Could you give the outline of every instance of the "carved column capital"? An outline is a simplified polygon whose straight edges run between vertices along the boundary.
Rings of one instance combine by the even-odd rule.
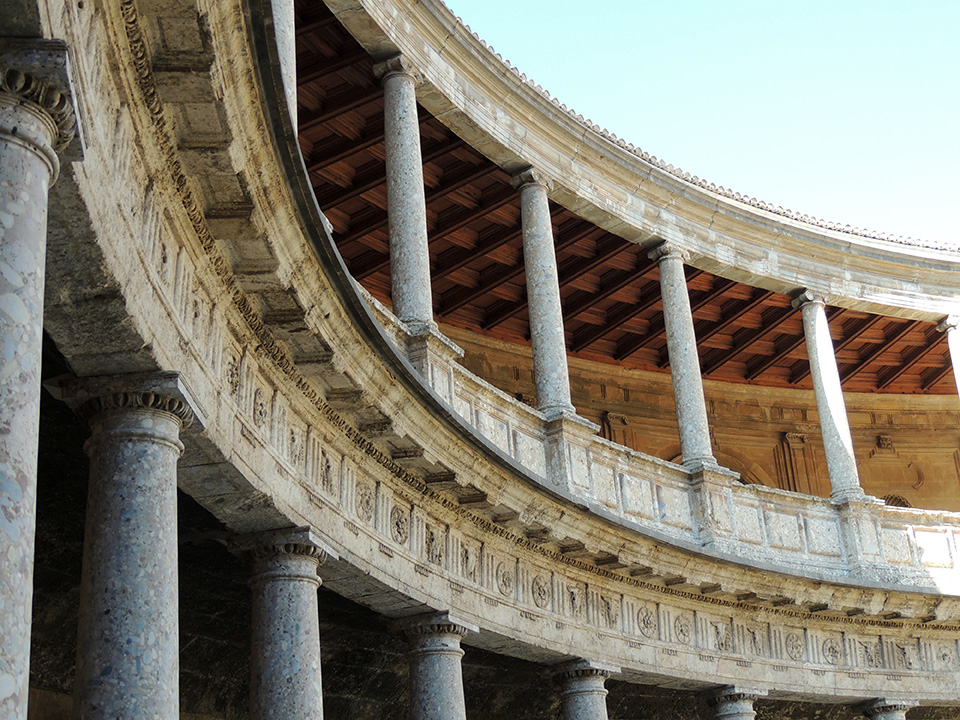
[[[513,187],[519,191],[528,186],[532,185],[542,187],[549,193],[553,188],[552,182],[539,170],[531,166],[517,172],[512,176],[511,183]]]
[[[864,715],[872,720],[902,720],[908,710],[919,705],[917,701],[902,699],[879,698],[866,704],[863,708]]]
[[[420,82],[422,78],[405,55],[398,53],[374,64],[373,69],[374,75],[383,82],[393,75],[402,75],[410,77],[416,82]]]
[[[802,308],[806,305],[813,304],[821,306],[825,306],[827,302],[827,298],[824,294],[808,289],[804,289],[795,295],[791,303],[793,308]]]
[[[461,639],[472,632],[478,632],[478,627],[469,623],[446,612],[422,615],[400,621],[397,626],[408,640],[415,642],[419,639],[427,636],[444,635],[451,635]]]
[[[714,706],[726,703],[741,702],[753,702],[760,698],[767,697],[768,691],[764,689],[743,687],[736,685],[731,685],[722,687],[716,690],[712,691],[708,699],[709,703]]]
[[[941,333],[946,332],[950,332],[957,329],[960,324],[960,315],[948,315],[941,320],[936,327],[936,330]]]
[[[183,430],[195,422],[203,426],[205,414],[199,402],[177,372],[159,372],[155,373],[134,373],[121,375],[83,378],[63,376],[46,383],[47,389],[56,397],[63,400],[88,421],[105,412],[132,410],[150,410],[169,413],[177,418]]]
[[[48,40],[36,38],[0,38],[0,95],[11,95],[19,102],[32,107],[49,120],[53,131],[53,152],[62,153],[73,145],[73,155],[78,158],[82,155],[79,129],[72,96],[72,87],[65,43],[59,40]]]
[[[665,258],[678,258],[685,263],[689,262],[690,258],[689,252],[683,249],[673,242],[666,241],[649,251],[648,257],[658,263]]]
[[[558,666],[554,676],[556,680],[562,684],[567,681],[582,678],[599,678],[604,681],[609,678],[612,674],[620,672],[620,668],[615,666],[607,665],[591,660],[575,660]]]

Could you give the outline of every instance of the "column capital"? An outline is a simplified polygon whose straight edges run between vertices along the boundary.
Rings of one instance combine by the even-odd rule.
[[[956,330],[960,324],[960,315],[948,315],[941,320],[936,327],[936,330],[941,333]]]
[[[398,621],[396,626],[408,640],[414,641],[425,636],[440,635],[453,635],[461,639],[470,633],[475,633],[479,631],[478,627],[447,612],[439,612],[420,615]]]
[[[56,397],[64,401],[87,420],[103,412],[118,410],[143,409],[167,412],[177,417],[184,429],[196,422],[202,427],[205,422],[205,412],[193,393],[185,383],[179,372],[159,372],[155,373],[134,373],[121,375],[81,378],[62,376],[45,383],[45,387]]]
[[[715,706],[727,703],[742,702],[746,701],[753,702],[768,695],[768,691],[765,689],[735,685],[728,686],[724,686],[710,692],[708,700],[710,704]]]
[[[420,82],[422,78],[405,55],[398,53],[398,54],[388,57],[374,64],[373,69],[374,75],[383,82],[391,76],[396,75],[404,75],[410,77],[416,82]]]
[[[73,89],[66,44],[61,41],[35,38],[5,38],[0,38],[0,94],[9,94],[35,107],[50,119],[54,129],[53,150],[57,153],[64,153],[72,159],[80,159],[82,155],[82,140],[74,106]]]
[[[814,290],[807,289],[803,289],[794,296],[791,303],[793,308],[803,308],[805,305],[812,304],[823,306],[827,305],[827,296]]]
[[[317,565],[322,565],[330,558],[337,559],[337,554],[318,538],[310,527],[297,527],[240,536],[231,542],[234,548],[250,552],[253,557],[258,559],[282,556],[297,556],[317,559]]]
[[[689,262],[690,257],[689,252],[681,248],[676,244],[669,241],[665,241],[648,252],[648,257],[658,263],[665,258],[678,258],[685,263]]]
[[[543,172],[531,166],[529,166],[513,174],[511,181],[512,186],[519,191],[527,186],[532,185],[543,187],[549,193],[553,188],[552,182],[545,176]]]
[[[908,710],[919,705],[918,701],[902,699],[878,698],[865,704],[862,709],[865,716],[872,719],[894,714],[902,717]]]
[[[554,677],[560,683],[581,678],[600,678],[605,681],[613,674],[621,672],[621,668],[616,666],[602,663],[594,660],[580,659],[556,665]]]

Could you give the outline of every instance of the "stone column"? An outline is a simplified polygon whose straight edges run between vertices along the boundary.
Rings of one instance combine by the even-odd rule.
[[[253,573],[249,582],[253,592],[250,708],[252,720],[323,720],[317,588],[321,582],[316,569],[328,556],[308,529],[262,535],[253,545]]]
[[[179,718],[177,484],[177,462],[183,449],[178,434],[194,417],[184,400],[154,391],[120,389],[85,402],[80,411],[89,418],[92,434],[84,447],[91,459],[80,597],[74,716],[86,720],[175,720]]]
[[[956,331],[960,325],[960,316],[952,315],[943,319],[937,326],[938,331],[946,333],[948,347],[956,384],[958,389],[958,394],[960,394],[960,333]]]
[[[696,469],[705,465],[717,465],[712,450],[701,374],[692,314],[683,265],[688,259],[687,253],[668,241],[654,249],[648,256],[658,262],[667,344],[683,462],[687,468]]]
[[[608,692],[603,685],[613,672],[619,672],[619,668],[602,665],[593,661],[579,660],[561,666],[556,677],[561,686],[561,704],[563,720],[607,720],[606,696]]]
[[[754,720],[756,713],[754,709],[754,701],[767,695],[766,690],[750,689],[745,689],[738,686],[726,686],[714,692],[709,703],[715,707],[715,716],[717,720]]]
[[[523,245],[530,329],[538,409],[550,418],[564,414],[576,414],[571,398],[555,247],[548,198],[549,182],[540,172],[532,168],[528,168],[514,175],[512,183],[520,192]]]
[[[833,345],[825,312],[825,297],[817,293],[806,290],[793,300],[793,306],[801,309],[805,339],[831,486],[831,499],[840,502],[865,499],[865,495],[861,488]]]
[[[48,192],[59,172],[58,153],[70,143],[75,133],[74,116],[68,95],[55,88],[49,68],[60,64],[54,75],[65,80],[66,48],[60,43],[38,40],[15,40],[0,38],[0,269],[0,376],[0,565],[0,718],[26,718],[27,707],[35,525],[43,298]]]
[[[912,708],[918,706],[918,702],[910,700],[882,698],[884,699],[877,699],[864,706],[864,715],[873,720],[905,720],[907,711]]]
[[[438,613],[417,617],[402,623],[401,627],[410,644],[411,720],[466,720],[461,664],[461,659],[464,653],[460,646],[461,639],[469,632],[477,632],[478,628],[453,617],[448,613]]]
[[[383,80],[384,96],[386,175],[393,311],[397,318],[408,325],[415,334],[434,326],[423,170],[416,98],[416,76],[403,55],[396,55],[374,66],[374,73]]]

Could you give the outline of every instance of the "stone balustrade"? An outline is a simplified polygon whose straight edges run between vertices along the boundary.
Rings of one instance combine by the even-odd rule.
[[[735,473],[714,473],[703,491],[690,481],[695,476],[679,465],[632,450],[587,432],[570,438],[566,444],[573,475],[561,477],[549,473],[548,421],[541,413],[459,366],[456,351],[433,355],[425,375],[433,389],[471,429],[514,460],[543,485],[629,527],[693,547],[702,546],[722,556],[754,565],[761,564],[812,577],[855,577],[940,588],[948,592],[960,592],[960,575],[955,559],[960,551],[960,514],[887,507],[874,497],[851,503],[856,513],[826,499],[737,482]],[[386,308],[366,292],[362,293],[393,340],[402,348],[410,336]]]

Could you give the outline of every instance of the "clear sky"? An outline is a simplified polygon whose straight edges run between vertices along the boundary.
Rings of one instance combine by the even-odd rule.
[[[454,12],[498,52],[569,107],[661,159],[712,182],[784,207],[830,220],[911,237],[960,245],[960,0],[841,0],[810,2],[786,0],[446,0]]]

